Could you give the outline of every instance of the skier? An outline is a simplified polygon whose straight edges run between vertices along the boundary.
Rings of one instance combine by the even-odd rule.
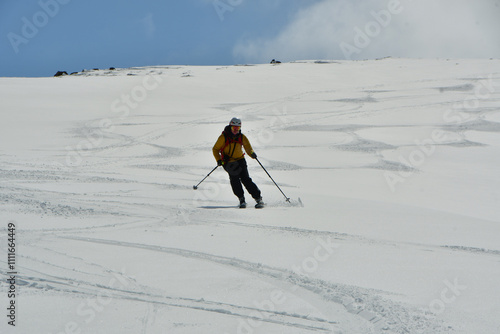
[[[264,206],[262,199],[260,190],[250,177],[248,172],[247,165],[242,148],[243,147],[248,155],[254,159],[258,158],[257,157],[247,137],[241,133],[241,120],[233,117],[217,140],[213,148],[213,153],[218,165],[223,167],[229,175],[231,186],[234,194],[239,198],[240,204],[240,208],[245,208],[246,205],[242,183],[257,203],[254,207],[261,208]]]

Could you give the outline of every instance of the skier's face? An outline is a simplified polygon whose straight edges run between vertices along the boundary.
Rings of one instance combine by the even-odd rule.
[[[234,135],[238,134],[239,130],[240,132],[241,127],[239,126],[233,126],[232,125],[231,130]]]

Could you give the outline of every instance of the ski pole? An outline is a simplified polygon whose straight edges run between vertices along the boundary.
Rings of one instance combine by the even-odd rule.
[[[204,176],[206,177],[202,179],[198,184],[193,186],[194,191],[195,190],[199,188],[198,187],[205,179],[209,177],[211,173],[215,171],[219,166],[217,165],[211,172],[206,175],[208,176]]]
[[[290,198],[287,197],[278,185],[271,176],[261,163],[258,158],[255,158],[257,161],[267,174],[277,187],[283,195],[285,197],[286,201],[290,203]]]

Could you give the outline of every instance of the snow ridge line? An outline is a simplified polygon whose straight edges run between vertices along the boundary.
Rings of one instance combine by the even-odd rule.
[[[449,245],[440,246],[443,247],[441,248],[450,249],[456,251],[462,251],[470,253],[477,253],[482,254],[495,255],[500,256],[500,251],[498,250],[493,250],[482,248],[471,247],[463,246]]]
[[[376,330],[385,333],[439,333],[450,332],[449,328],[445,329],[437,319],[424,310],[411,309],[395,302],[374,295],[374,292],[381,293],[381,291],[339,284],[334,284],[318,279],[312,279],[294,272],[258,263],[254,263],[244,260],[199,252],[167,247],[84,237],[69,236],[60,238],[86,242],[125,247],[136,248],[173,254],[189,258],[199,259],[217,263],[246,271],[283,282],[290,283],[297,287],[310,291],[326,300],[342,305],[346,311],[372,323]],[[332,325],[336,323],[319,319]]]

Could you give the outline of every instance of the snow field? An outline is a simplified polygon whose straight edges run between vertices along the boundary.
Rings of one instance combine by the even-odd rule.
[[[1,333],[300,333],[498,333],[500,253],[498,203],[500,199],[499,152],[500,63],[496,60],[383,59],[370,61],[317,63],[306,61],[275,65],[212,67],[166,66],[87,72],[65,78],[0,78],[1,145],[0,156],[0,225],[15,222],[18,229],[17,267],[17,328],[11,328],[5,320],[0,323]],[[238,210],[225,172],[218,168],[196,191],[192,188],[216,165],[210,150],[224,126],[234,115],[242,118],[244,130],[263,164],[293,203],[289,204],[255,160],[247,157],[250,174],[261,189],[267,208]],[[0,273],[7,275],[7,234],[3,226],[0,233]],[[7,284],[2,279],[0,304],[7,306]]]

